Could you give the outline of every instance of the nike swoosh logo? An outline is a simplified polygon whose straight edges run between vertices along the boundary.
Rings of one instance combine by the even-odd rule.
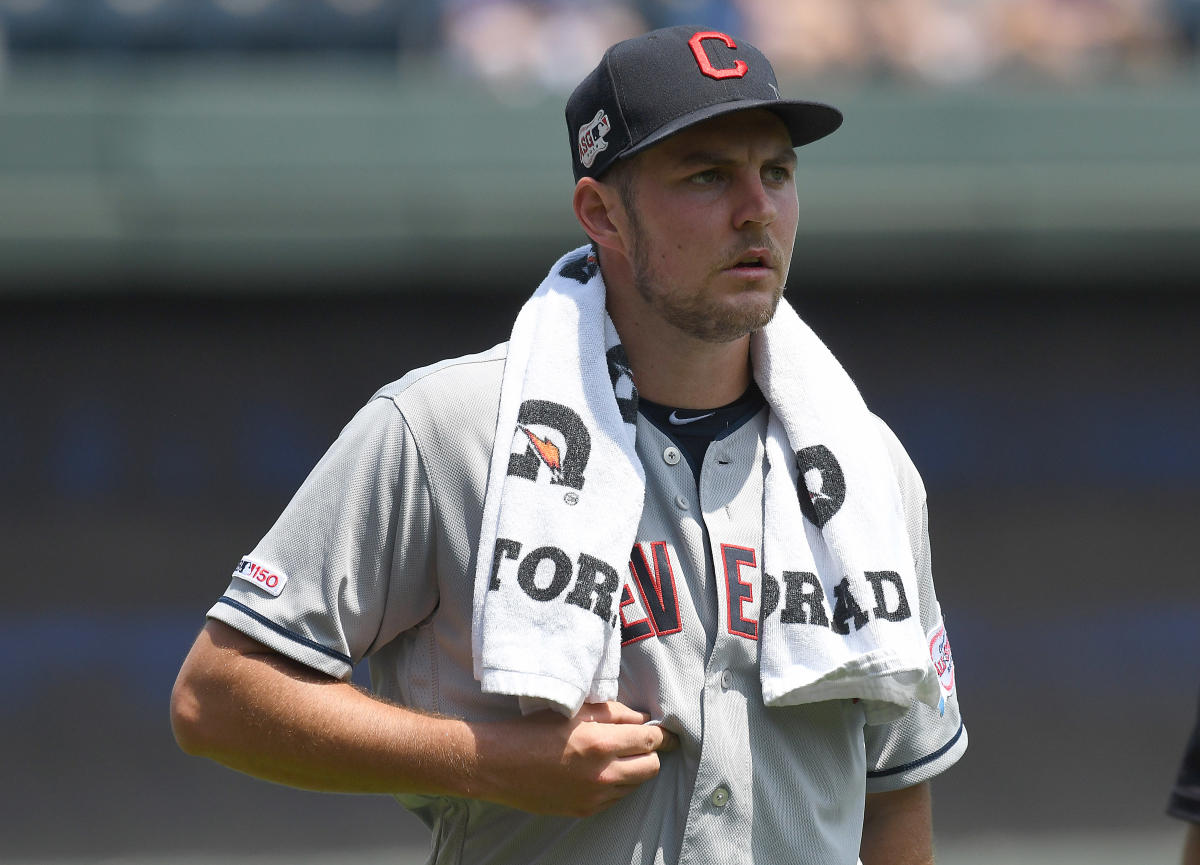
[[[714,415],[715,411],[694,417],[684,418],[678,417],[676,411],[673,410],[668,418],[669,422],[674,425],[684,425],[696,422]]]

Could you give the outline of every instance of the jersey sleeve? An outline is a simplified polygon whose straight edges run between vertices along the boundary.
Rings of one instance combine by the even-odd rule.
[[[1181,763],[1175,785],[1171,793],[1167,812],[1174,817],[1200,824],[1200,708],[1198,708],[1195,724]]]
[[[229,586],[208,614],[284,655],[337,678],[348,679],[356,662],[369,655],[382,639],[381,628],[392,634],[421,622],[437,605],[436,581],[427,578],[431,549],[431,495],[419,452],[396,404],[388,398],[374,398],[354,417],[311,472],[269,532],[236,566]]]
[[[917,784],[934,777],[958,761],[967,748],[967,733],[960,714],[954,664],[944,618],[935,591],[932,574],[925,489],[916,468],[890,429],[880,421],[881,432],[892,459],[901,491],[906,524],[913,553],[923,628],[942,687],[942,704],[937,709],[917,702],[902,716],[889,724],[866,727],[867,792],[884,792]]]

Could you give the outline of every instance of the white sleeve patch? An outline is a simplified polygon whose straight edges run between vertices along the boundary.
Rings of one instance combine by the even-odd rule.
[[[943,620],[939,619],[933,630],[928,634],[930,658],[936,672],[945,696],[949,696],[954,693],[955,679],[955,668],[949,640]]]
[[[232,576],[249,582],[271,595],[278,597],[286,584],[288,577],[282,571],[269,569],[245,556],[233,571]]]

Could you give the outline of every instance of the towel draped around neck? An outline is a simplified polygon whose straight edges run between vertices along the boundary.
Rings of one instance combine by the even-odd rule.
[[[583,703],[616,699],[622,639],[617,608],[644,503],[645,475],[635,450],[637,392],[618,334],[605,310],[605,284],[588,246],[562,257],[517,316],[509,343],[477,554],[472,629],[475,674],[485,692],[515,695],[527,712],[548,706],[572,717]],[[897,481],[877,424],[844,368],[784,300],[772,321],[750,340],[754,376],[770,407],[766,445],[761,579],[760,674],[764,704],[785,705],[853,698],[863,701],[869,724],[891,720],[917,700],[937,707],[940,690],[922,627],[914,568]]]

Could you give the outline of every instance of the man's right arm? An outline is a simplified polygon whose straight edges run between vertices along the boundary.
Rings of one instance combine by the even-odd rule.
[[[1200,865],[1200,824],[1195,823],[1191,823],[1188,827],[1186,835],[1182,861],[1183,865]]]
[[[604,809],[659,772],[658,751],[675,747],[674,736],[657,726],[645,726],[646,716],[618,703],[587,704],[573,720],[550,711],[502,722],[474,722],[429,715],[382,701],[351,685],[294,662],[219,621],[210,620],[195,642],[177,678],[171,699],[171,719],[177,742],[186,753],[209,758],[256,777],[306,789],[334,792],[448,795],[488,800],[535,813],[585,816]]]

